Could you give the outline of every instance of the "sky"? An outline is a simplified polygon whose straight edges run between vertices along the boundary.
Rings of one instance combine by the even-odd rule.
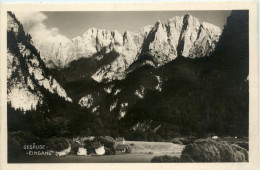
[[[193,16],[199,19],[200,22],[207,22],[215,25],[221,28],[225,25],[227,17],[230,15],[231,11],[216,11],[210,10],[212,11],[122,11],[92,11],[94,12],[88,11],[87,12],[81,11],[51,12],[14,12],[19,21],[24,25],[25,31],[31,33],[33,40],[40,44],[42,41],[53,42],[66,42],[75,37],[83,35],[89,28],[95,27],[101,29],[113,30],[117,30],[121,33],[127,30],[131,31],[135,31],[147,25],[153,25],[159,20],[163,23],[165,23],[171,18],[175,16],[180,16],[184,15],[188,13]]]

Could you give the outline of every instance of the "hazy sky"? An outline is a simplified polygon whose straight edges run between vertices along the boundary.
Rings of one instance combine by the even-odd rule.
[[[175,16],[180,16],[188,13],[202,21],[208,22],[218,26],[222,28],[226,21],[226,17],[230,15],[230,11],[183,11],[178,12],[174,11],[160,12],[151,12],[149,11],[145,12],[138,12],[43,12],[48,18],[44,22],[47,26],[51,27],[55,27],[59,28],[61,34],[65,34],[67,37],[72,38],[76,36],[81,35],[89,28],[93,27],[111,30],[117,30],[122,33],[126,30],[134,31],[144,26],[149,25],[154,25],[157,20],[160,20],[161,22],[165,22],[169,19]]]
[[[223,28],[223,26],[226,22],[227,17],[230,15],[231,11],[145,11],[123,12],[120,11],[116,12],[112,11],[102,12],[86,12],[72,11],[70,12],[28,12],[18,13],[14,12],[23,25],[26,31],[32,34],[33,40],[37,42],[45,40],[46,41],[66,41],[77,36],[80,36],[87,31],[88,28],[94,27],[102,29],[117,30],[122,33],[126,30],[135,31],[144,26],[149,25],[154,25],[158,19],[159,20],[164,23],[171,18],[175,16],[181,16],[187,13],[191,14],[193,16],[198,18],[200,22],[207,22]]]

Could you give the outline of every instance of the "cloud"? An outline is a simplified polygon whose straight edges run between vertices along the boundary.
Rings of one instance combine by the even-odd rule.
[[[51,27],[53,28],[47,27],[44,23],[44,19],[45,21],[48,17],[43,13],[41,12],[15,12],[15,14],[18,20],[23,24],[25,31],[32,35],[32,39],[35,45],[39,45],[47,43],[53,43],[57,44],[61,42],[61,43],[65,43],[69,42],[69,38],[66,37],[66,36],[59,33],[59,29],[55,27]]]

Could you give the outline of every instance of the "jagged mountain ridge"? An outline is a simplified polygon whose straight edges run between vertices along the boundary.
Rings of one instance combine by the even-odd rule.
[[[71,63],[76,61],[82,58],[87,59],[92,59],[99,63],[108,55],[111,53],[116,53],[119,55],[109,62],[101,64],[94,69],[92,74],[90,75],[82,73],[81,77],[85,77],[88,76],[98,82],[108,82],[114,80],[120,80],[125,78],[127,69],[144,54],[148,54],[152,56],[153,61],[153,65],[157,67],[175,59],[179,55],[190,58],[204,57],[209,55],[214,51],[222,31],[218,27],[208,23],[200,23],[198,19],[188,14],[181,17],[174,17],[164,24],[159,21],[153,26],[146,26],[135,32],[126,31],[122,36],[118,31],[110,31],[101,29],[93,28],[90,29],[80,37],[80,36],[73,39],[69,43],[56,45],[57,44],[47,45],[42,44],[39,46],[43,59],[48,67],[54,67],[62,69],[71,66]]]
[[[70,133],[85,131],[92,121],[91,117],[102,120],[97,129],[106,130],[114,130],[122,135],[128,135],[129,129],[135,131],[148,132],[160,134],[165,139],[181,134],[188,135],[201,134],[211,132],[218,134],[233,135],[248,135],[248,17],[248,12],[233,12],[226,25],[215,52],[208,57],[197,57],[186,56],[184,51],[189,51],[184,42],[176,46],[178,57],[161,65],[155,65],[164,62],[150,50],[141,50],[136,60],[128,68],[133,69],[128,71],[125,78],[121,80],[114,79],[106,82],[96,82],[91,77],[97,69],[114,61],[120,54],[114,50],[107,53],[102,52],[91,57],[73,61],[70,65],[75,64],[70,69],[79,67],[78,63],[82,63],[79,69],[82,73],[81,69],[93,63],[98,64],[88,74],[88,78],[81,81],[75,81],[60,83],[75,103],[71,103],[70,107],[62,106],[63,110],[55,110],[56,106],[60,101],[54,98],[55,102],[51,102],[53,111],[49,112],[46,127],[51,127],[44,132],[52,132],[57,127],[56,112],[64,116],[58,121],[62,123],[70,119],[73,124]],[[11,20],[10,29],[14,31],[12,35],[7,35],[16,43],[8,42],[9,53],[8,58],[8,87],[25,90],[29,94],[33,93],[36,97],[42,94],[41,86],[34,77],[36,77],[28,69],[32,67],[42,70],[42,77],[50,82],[55,79],[50,78],[55,77],[58,82],[62,82],[60,77],[53,72],[62,73],[62,69],[48,73],[45,65],[41,60],[41,56],[31,47],[32,43],[28,35],[21,34],[19,24]],[[154,48],[156,43],[151,39],[146,47]],[[71,109],[78,104],[82,106],[82,111]],[[44,108],[38,115],[47,113],[49,108]],[[54,115],[54,121],[49,121],[50,115]],[[31,83],[34,88],[32,92],[29,87]],[[41,131],[45,126],[39,126]],[[42,88],[51,93],[46,87]],[[47,101],[44,97],[42,103]],[[160,26],[162,30],[167,29]],[[88,113],[92,113],[89,118]],[[195,49],[195,46],[189,49]],[[99,61],[97,59],[102,56]],[[41,123],[43,119],[39,119]]]
[[[44,62],[41,60],[40,55],[37,50],[34,46],[29,34],[26,35],[21,24],[15,17],[12,13],[8,13],[8,31],[7,62],[7,82],[8,86],[7,97],[7,101],[10,102],[11,106],[16,109],[29,110],[36,109],[37,105],[44,103],[44,95],[41,90],[42,88],[48,91],[53,94],[57,95],[63,98],[68,101],[72,101],[67,95],[65,91],[51,74],[45,66]]]
[[[139,119],[138,114],[143,111],[138,110],[133,111],[133,108],[142,107],[141,103],[149,103],[155,100],[153,104],[146,108],[144,107],[147,113],[160,114],[160,109],[162,112],[164,106],[174,111],[173,114],[177,114],[178,108],[183,106],[173,106],[174,100],[182,101],[183,100],[187,102],[188,98],[194,98],[194,101],[189,101],[193,103],[197,101],[207,101],[208,90],[216,95],[223,95],[218,99],[228,102],[223,99],[226,93],[231,98],[235,95],[241,100],[241,89],[247,90],[246,85],[249,82],[245,80],[248,75],[248,51],[240,47],[235,47],[230,49],[229,41],[226,35],[232,35],[231,39],[236,36],[238,41],[231,44],[239,44],[244,37],[241,35],[249,33],[248,31],[240,32],[235,35],[231,34],[238,21],[237,16],[235,16],[236,20],[234,27],[230,22],[226,28],[224,40],[222,40],[217,49],[222,53],[218,56],[213,54],[210,57],[196,58],[181,56],[159,67],[154,66],[155,60],[151,62],[152,54],[142,54],[138,60],[130,66],[130,68],[139,63],[139,65],[127,74],[125,79],[119,81],[115,80],[108,83],[96,83],[89,81],[85,84],[84,81],[80,81],[72,88],[83,89],[79,92],[73,92],[77,96],[75,99],[80,105],[89,109],[94,114],[112,114],[119,119],[130,120],[132,112],[137,112],[136,116],[133,120]],[[190,105],[189,115],[194,110],[198,109],[198,107]],[[225,103],[217,104],[213,102],[211,107],[217,107],[221,108],[220,105],[225,105]],[[206,108],[204,103],[197,103],[202,106],[200,111],[205,112]],[[155,108],[161,108],[155,113],[147,108]],[[171,99],[172,103],[168,103],[164,96]],[[161,105],[155,101],[161,97]],[[238,58],[236,57],[243,54],[244,58]],[[242,76],[233,76],[240,72]],[[245,48],[248,41],[243,42]],[[232,21],[235,19],[230,19],[227,21]],[[243,94],[248,94],[244,90]],[[241,70],[239,67],[246,68]],[[231,86],[234,91],[230,90]],[[234,56],[234,53],[239,54]],[[226,50],[222,51],[224,47]],[[225,106],[225,109],[229,108]],[[240,65],[234,63],[239,63]]]
[[[164,24],[159,21],[153,26],[147,26],[140,31],[134,34],[126,30],[122,38],[117,31],[111,32],[94,28],[87,31],[82,37],[78,37],[74,39],[78,51],[83,54],[82,47],[90,46],[90,50],[85,52],[85,57],[72,61],[69,66],[58,70],[58,78],[64,85],[65,89],[68,89],[74,100],[78,102],[81,106],[89,108],[93,113],[97,113],[110,111],[117,107],[118,117],[120,120],[126,113],[127,108],[136,103],[138,99],[143,98],[147,90],[152,90],[161,91],[162,87],[163,81],[159,75],[150,75],[145,74],[139,84],[129,88],[121,87],[120,83],[114,83],[113,80],[122,80],[126,78],[128,74],[146,65],[150,67],[157,68],[166,64],[174,60],[179,56],[193,59],[208,56],[213,52],[217,44],[221,31],[218,27],[207,23],[201,23],[195,18],[188,14],[183,17],[174,17]],[[114,100],[109,97],[108,101],[113,102],[108,106],[104,106],[102,111],[100,105],[104,105],[103,100],[107,101],[107,96],[114,95],[112,98],[116,98],[123,92],[122,100]],[[101,84],[96,84],[89,80],[92,78],[98,82],[102,82]],[[126,96],[132,99],[129,102]],[[141,84],[145,81],[145,85]],[[109,83],[104,85],[102,83]],[[130,58],[131,60],[125,61]],[[107,92],[105,89],[109,89]]]

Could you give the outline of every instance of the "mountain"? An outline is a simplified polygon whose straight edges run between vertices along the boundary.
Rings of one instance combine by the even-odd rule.
[[[115,125],[111,125],[106,120],[117,119],[119,123],[118,127],[124,127],[127,129],[141,129],[136,126],[141,125],[148,129],[150,136],[156,128],[160,127],[157,132],[161,137],[168,138],[170,128],[172,133],[170,136],[181,134],[192,135],[202,135],[206,133],[248,135],[248,63],[249,59],[248,48],[248,13],[240,11],[233,11],[228,19],[222,35],[219,38],[211,27],[213,26],[205,23],[199,24],[195,18],[188,15],[182,18],[186,24],[177,24],[176,20],[181,21],[177,18],[169,20],[181,34],[172,34],[178,32],[170,28],[158,22],[151,29],[144,40],[136,59],[125,71],[124,79],[115,79],[107,81],[95,81],[91,77],[95,72],[94,65],[98,68],[102,68],[102,64],[97,62],[92,58],[73,61],[68,68],[62,69],[53,72],[74,101],[86,108],[94,115],[101,117],[104,125],[113,129]],[[112,51],[103,57],[112,60],[121,55],[117,51]],[[101,60],[105,66],[111,60]],[[238,123],[244,129],[239,131]],[[166,49],[176,49],[176,53]],[[169,40],[165,37],[178,37]],[[84,73],[86,77],[80,77]],[[134,132],[139,134],[139,130]]]
[[[176,136],[183,135],[192,135],[202,137],[212,134],[221,135],[248,136],[249,96],[249,68],[248,11],[233,11],[228,19],[223,31],[209,23],[201,23],[195,18],[189,15],[171,18],[165,25],[158,21],[154,26],[147,26],[136,32],[127,31],[122,35],[116,31],[110,31],[93,28],[88,30],[83,36],[75,38],[69,43],[52,44],[39,46],[40,53],[33,44],[32,37],[24,32],[22,26],[12,13],[8,13],[8,123],[9,130],[16,131],[21,129],[43,138],[55,136],[72,136],[76,135],[89,136],[103,135],[122,136],[129,140],[148,140],[155,141],[163,139],[171,139]]]
[[[31,35],[24,32],[23,25],[20,23],[12,12],[8,12],[7,17],[7,101],[8,133],[13,135],[8,137],[8,141],[12,143],[9,148],[15,149],[11,152],[16,155],[17,148],[10,147],[20,142],[20,146],[33,142],[32,140],[37,136],[37,141],[55,136],[67,136],[80,133],[83,127],[90,126],[90,124],[93,120],[89,111],[82,108],[69,97],[63,87],[58,82],[42,60],[41,55],[33,43]],[[19,152],[23,147],[18,147]],[[13,136],[17,136],[14,140]]]
[[[181,17],[178,16],[174,17],[164,24],[159,21],[153,26],[147,26],[133,33],[126,31],[123,36],[116,31],[110,31],[93,28],[88,30],[82,37],[77,37],[72,40],[72,46],[71,50],[62,50],[69,51],[70,55],[61,57],[66,58],[67,66],[63,65],[58,68],[54,69],[52,73],[63,86],[72,98],[82,106],[88,108],[94,112],[99,113],[102,108],[104,112],[115,110],[111,108],[118,107],[119,117],[120,120],[126,113],[125,109],[135,104],[138,99],[143,98],[147,90],[155,90],[160,92],[162,90],[163,80],[161,74],[149,73],[145,69],[154,71],[167,64],[177,59],[178,56],[189,59],[203,58],[211,55],[214,51],[222,31],[217,27],[208,23],[200,23],[198,19],[187,14]],[[109,101],[104,105],[102,100]],[[131,87],[128,87],[127,82],[130,82]],[[120,99],[121,94],[123,94],[122,99]]]
[[[219,135],[226,135],[231,134],[239,136],[248,136],[249,100],[249,42],[248,11],[232,11],[231,15],[227,18],[227,22],[214,52],[208,58],[197,58],[193,59],[179,56],[173,61],[166,64],[158,68],[150,67],[142,67],[127,76],[125,85],[129,84],[128,88],[135,88],[137,84],[144,93],[133,105],[129,104],[124,117],[122,120],[128,128],[134,128],[135,133],[141,136],[140,133],[145,133],[149,136],[160,125],[162,125],[157,132],[161,137],[168,138],[172,135],[182,134],[199,136],[204,134],[211,133]],[[166,122],[169,127],[166,133],[162,128]],[[127,95],[122,89],[122,97]],[[172,133],[169,136],[169,128]],[[154,87],[160,87],[158,90]]]
[[[34,46],[30,35],[25,33],[21,24],[15,17],[12,13],[8,13],[8,29],[7,58],[7,82],[8,86],[7,101],[10,102],[11,106],[16,109],[28,110],[35,109],[38,104],[43,104],[44,100],[44,95],[42,89],[46,90],[52,94],[56,94],[62,98],[66,100],[71,102],[71,99],[67,95],[65,91],[56,80],[50,73],[50,71],[46,68],[45,64],[40,57],[40,54]]]
[[[110,31],[101,29],[93,28],[90,29],[81,36],[74,38],[69,43],[56,45],[57,44],[46,45],[42,44],[39,46],[43,59],[49,68],[54,68],[76,70],[74,75],[73,71],[69,71],[73,78],[75,76],[79,79],[90,77],[98,82],[109,82],[113,80],[121,80],[125,78],[128,71],[139,66],[134,66],[129,68],[132,64],[136,65],[150,64],[158,67],[167,63],[173,60],[179,55],[189,58],[195,58],[208,56],[214,51],[222,31],[218,27],[208,23],[200,23],[198,19],[188,14],[184,16],[171,18],[165,25],[159,21],[153,26],[146,26],[135,32],[126,31],[122,36],[118,31]],[[81,64],[84,58],[86,69],[81,70],[80,74],[74,66],[74,65]],[[135,63],[142,59],[142,56],[147,54],[151,55],[151,59],[143,61],[139,64]],[[70,80],[70,75],[66,77]]]

